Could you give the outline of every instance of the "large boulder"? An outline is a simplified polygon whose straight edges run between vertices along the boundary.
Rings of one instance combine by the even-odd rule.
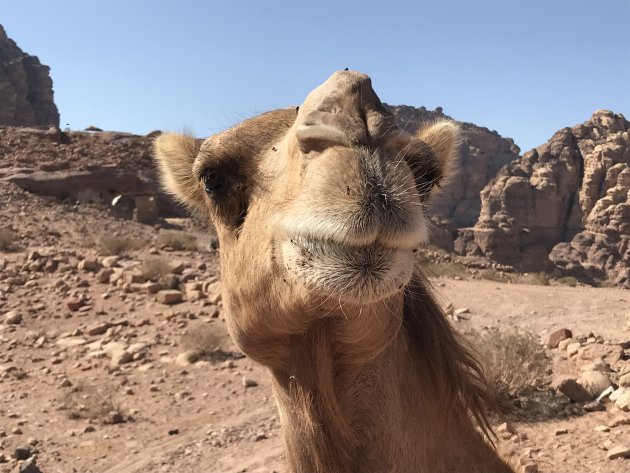
[[[49,67],[41,64],[38,58],[25,53],[9,38],[0,24],[0,125],[19,126],[59,126],[59,114],[53,99],[52,81],[49,74]]]
[[[514,161],[502,168],[497,177],[481,191],[481,214],[474,230],[474,240],[486,257],[501,263],[511,265],[526,271],[546,269],[550,264],[548,254],[557,243],[564,241],[571,232],[575,233],[579,227],[579,221],[568,217],[574,213],[582,170],[582,161],[577,142],[570,129],[566,128],[556,133],[548,143],[528,152],[520,159]]]

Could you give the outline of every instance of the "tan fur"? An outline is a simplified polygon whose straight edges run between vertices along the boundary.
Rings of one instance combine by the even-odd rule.
[[[480,366],[451,329],[414,260],[414,249],[426,240],[426,219],[423,213],[423,203],[449,172],[458,140],[458,126],[451,122],[438,122],[411,136],[398,129],[372,89],[369,77],[355,72],[338,72],[308,96],[299,109],[280,110],[259,116],[206,140],[199,149],[191,138],[162,137],[156,141],[156,154],[166,188],[189,206],[210,215],[220,238],[223,294],[229,330],[235,342],[246,354],[269,368],[282,421],[288,459],[292,473],[506,473],[511,471],[483,436],[490,432],[484,413],[489,403]]]

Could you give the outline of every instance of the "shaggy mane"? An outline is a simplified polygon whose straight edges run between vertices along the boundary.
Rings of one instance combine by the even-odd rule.
[[[468,412],[491,443],[496,437],[488,420],[487,413],[495,408],[495,402],[489,392],[482,366],[472,353],[472,349],[466,341],[454,331],[441,308],[431,292],[431,284],[421,272],[416,269],[411,282],[405,291],[404,306],[404,329],[416,352],[416,361],[423,363],[422,369],[426,369],[428,379],[432,380],[436,398],[443,402],[442,409],[444,413],[455,413]]]

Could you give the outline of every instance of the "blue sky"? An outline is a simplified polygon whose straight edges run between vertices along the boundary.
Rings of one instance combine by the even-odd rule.
[[[381,100],[393,104],[423,105],[431,109],[440,106],[455,119],[477,123],[513,138],[524,151],[547,140],[555,130],[587,120],[595,109],[610,108],[630,118],[630,0],[571,0],[367,1],[230,0],[224,1],[159,0],[0,0],[0,23],[21,48],[50,66],[62,124],[78,130],[92,124],[103,128],[143,133],[153,130],[193,130],[198,136],[210,135],[258,112],[301,103],[308,92],[335,70],[347,67],[368,73]]]

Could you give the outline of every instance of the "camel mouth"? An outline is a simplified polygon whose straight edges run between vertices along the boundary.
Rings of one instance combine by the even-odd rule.
[[[296,235],[287,239],[281,246],[286,267],[309,292],[325,294],[341,301],[362,305],[379,301],[403,291],[411,279],[414,258],[412,249],[385,245],[377,241],[368,244],[358,245],[347,244],[331,240],[317,239]]]

